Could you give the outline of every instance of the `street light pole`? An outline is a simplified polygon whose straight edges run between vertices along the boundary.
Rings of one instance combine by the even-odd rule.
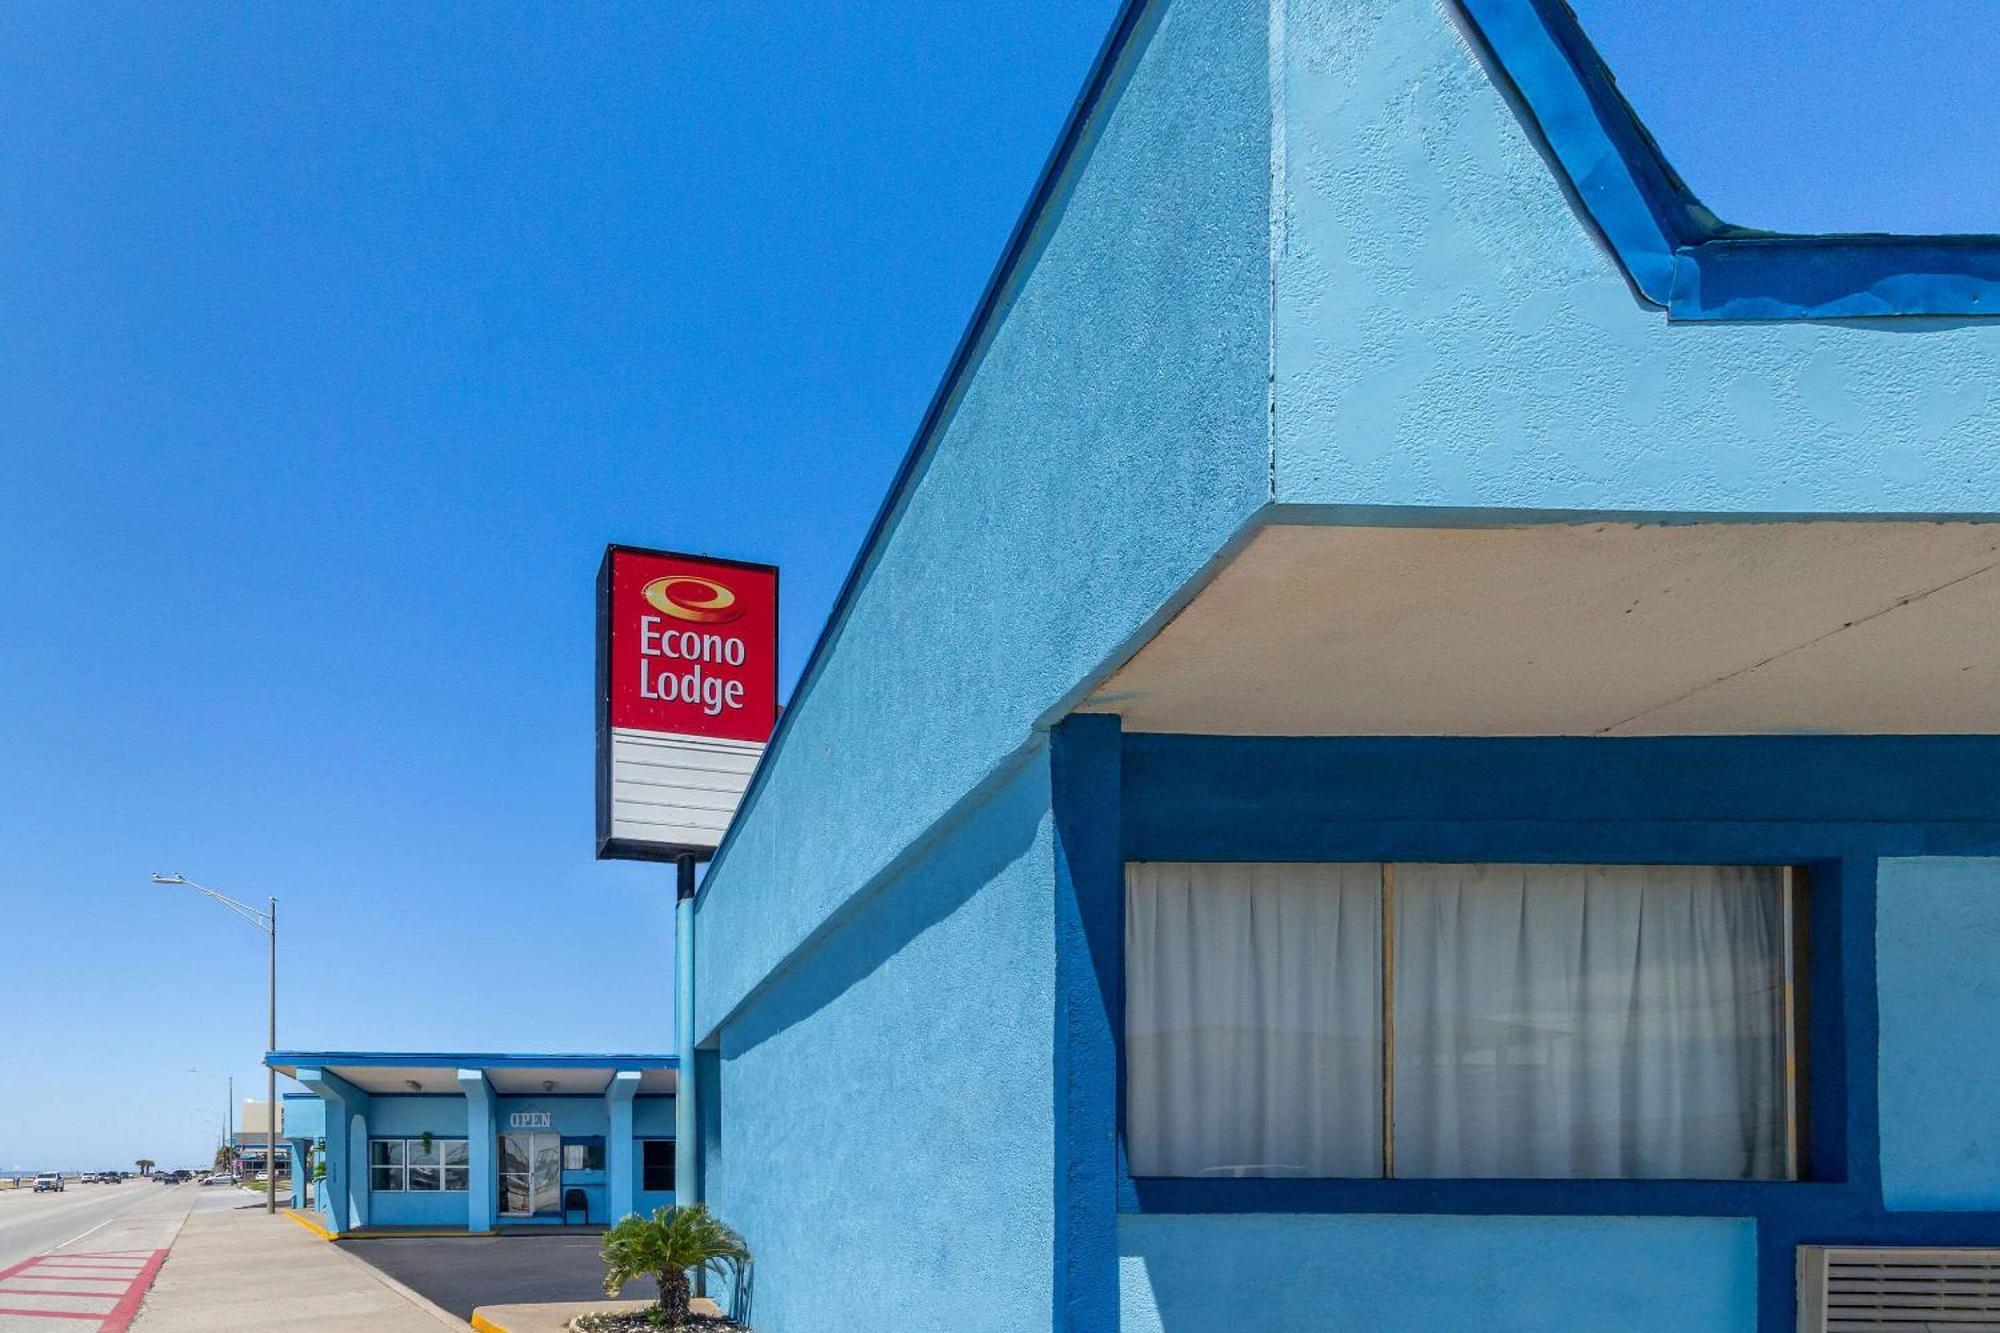
[[[276,1050],[277,925],[276,918],[277,901],[274,896],[268,899],[268,910],[263,912],[179,874],[155,874],[151,878],[155,884],[186,886],[213,900],[265,932],[269,940],[267,1053]],[[276,1214],[276,1112],[275,1069],[267,1064],[265,1187],[267,1213]],[[233,1075],[230,1097],[233,1115]]]

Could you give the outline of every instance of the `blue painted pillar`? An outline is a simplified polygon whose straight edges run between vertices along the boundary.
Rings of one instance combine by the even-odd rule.
[[[291,1184],[291,1207],[304,1211],[309,1205],[308,1191],[310,1186],[308,1160],[311,1140],[287,1139],[289,1166],[289,1177]]]
[[[616,1223],[634,1212],[634,1189],[637,1167],[634,1158],[634,1101],[641,1079],[641,1072],[623,1070],[615,1072],[606,1089],[609,1124],[606,1147],[606,1169],[609,1186],[608,1190],[609,1222]]]
[[[466,1098],[466,1122],[468,1146],[467,1228],[473,1232],[490,1232],[495,1229],[497,1201],[497,1132],[493,1091],[481,1069],[458,1069],[457,1080]]]
[[[326,1070],[301,1067],[293,1077],[319,1096],[325,1109],[325,1131],[327,1175],[320,1188],[320,1200],[328,1231],[338,1235],[366,1225],[368,1214],[367,1123],[368,1095]]]
[[[368,1226],[370,1219],[369,1133],[365,1102],[349,1105],[344,1120],[347,1134],[350,1169],[348,1173],[347,1202],[351,1227],[357,1229]]]
[[[1073,715],[1052,731],[1050,758],[1055,850],[1056,1031],[1055,1035],[1055,1272],[1052,1327],[1059,1333],[1086,1333],[1118,1326],[1117,1183],[1118,1070],[1115,1035],[1122,1026],[1123,859],[1121,845],[1121,720],[1115,715]]]
[[[675,1206],[689,1206],[702,1200],[699,1178],[700,1142],[696,1095],[694,970],[695,962],[695,898],[685,894],[676,904],[676,992],[675,1001],[678,1063],[675,1105]]]

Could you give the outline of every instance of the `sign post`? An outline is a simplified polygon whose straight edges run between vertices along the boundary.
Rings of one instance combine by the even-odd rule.
[[[694,999],[696,862],[712,856],[735,813],[777,717],[777,570],[771,566],[615,545],[607,550],[598,577],[597,846],[598,858],[670,861],[676,866],[676,1024],[679,1061],[676,1089],[676,1203],[683,1206],[700,1201]]]

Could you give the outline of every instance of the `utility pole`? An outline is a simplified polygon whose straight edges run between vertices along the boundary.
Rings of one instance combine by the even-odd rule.
[[[267,1054],[276,1049],[276,1005],[277,961],[276,898],[268,898],[268,910],[263,912],[179,874],[155,874],[151,877],[154,884],[186,886],[213,900],[266,933],[269,941]],[[267,1110],[265,1176],[266,1212],[276,1214],[276,1178],[275,1161],[277,1106],[275,1088],[275,1069],[267,1063]],[[231,1102],[229,1138],[233,1140],[233,1074],[230,1093]]]

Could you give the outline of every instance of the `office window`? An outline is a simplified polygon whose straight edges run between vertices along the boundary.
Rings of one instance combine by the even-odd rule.
[[[448,1192],[455,1191],[467,1191],[470,1185],[469,1176],[469,1142],[462,1139],[441,1140],[443,1167],[443,1189]]]
[[[369,1188],[373,1191],[401,1191],[405,1189],[404,1141],[399,1139],[370,1139]]]
[[[1796,875],[1782,868],[1714,866],[1133,863],[1126,868],[1126,1147],[1135,1176],[1207,1177],[1615,1178],[1782,1179],[1796,1176],[1792,922]]]
[[[436,1192],[442,1189],[442,1146],[434,1137],[428,1146],[420,1139],[406,1140],[404,1152],[408,1182],[407,1188],[412,1191]]]
[[[370,1139],[369,1188],[374,1191],[415,1192],[462,1191],[469,1189],[469,1147],[466,1139],[440,1139],[433,1136],[428,1149],[422,1139]]]
[[[564,1140],[563,1145],[563,1170],[568,1171],[604,1170],[604,1144],[601,1138],[586,1139]]]
[[[642,1141],[642,1190],[650,1192],[672,1192],[675,1188],[675,1144],[674,1140],[650,1139]]]

